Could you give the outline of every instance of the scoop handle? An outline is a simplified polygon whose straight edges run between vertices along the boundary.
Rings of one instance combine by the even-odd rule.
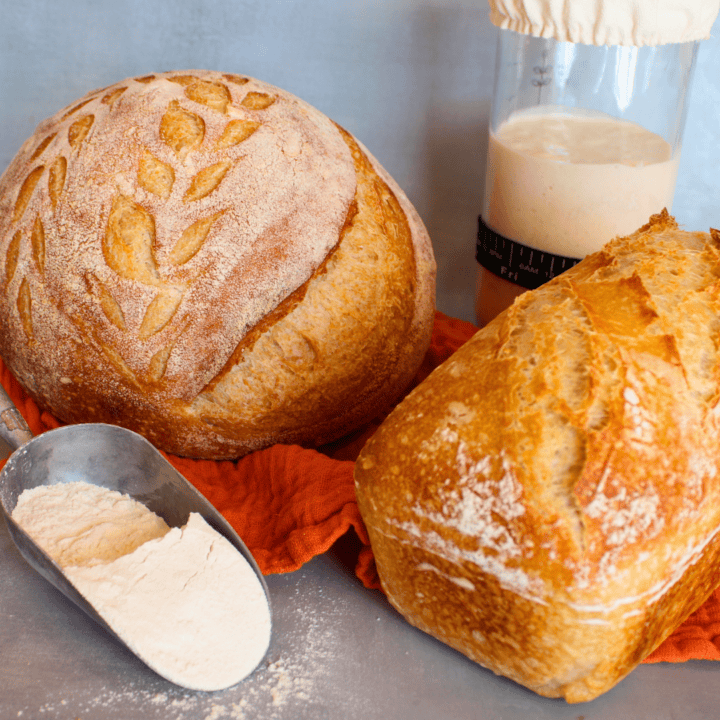
[[[0,384],[0,437],[8,443],[13,450],[20,447],[34,437],[25,420],[16,407],[3,387]]]

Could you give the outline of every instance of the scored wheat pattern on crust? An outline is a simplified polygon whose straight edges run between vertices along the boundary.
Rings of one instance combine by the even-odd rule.
[[[156,288],[157,292],[147,306],[137,334],[141,341],[147,340],[163,330],[176,315],[185,294],[186,286],[164,282],[154,251],[156,238],[154,217],[138,203],[119,194],[113,202],[103,243],[104,257],[109,267],[122,277]],[[201,116],[181,106],[176,99],[169,103],[160,123],[159,137],[182,161],[205,142],[205,122]],[[170,197],[175,184],[175,171],[145,148],[139,161],[137,183],[149,192],[163,199]],[[169,79],[183,87],[186,98],[225,115],[232,96],[224,84],[181,75]],[[189,224],[168,254],[168,264],[175,267],[185,264],[199,252],[221,212],[217,212]],[[232,160],[224,159],[197,170],[183,196],[183,203],[194,203],[208,196],[219,187],[232,166]],[[261,126],[258,121],[247,119],[229,120],[214,149],[221,149],[239,144],[251,136]],[[109,290],[98,281],[92,287],[106,316],[118,329],[122,311],[118,303],[108,296]],[[149,381],[156,382],[162,379],[174,342],[172,341],[151,357],[146,377]],[[254,102],[253,107],[269,107],[270,101]]]
[[[6,252],[5,265],[6,283],[9,284],[13,278],[17,267],[19,256],[22,234],[20,230],[17,230],[14,234],[9,244]]]
[[[68,141],[72,148],[75,149],[79,147],[86,138],[94,122],[95,117],[91,114],[82,117],[73,123],[68,130]]]
[[[140,158],[137,178],[140,186],[164,200],[166,200],[171,194],[175,179],[175,174],[172,166],[163,162],[157,158],[149,151],[145,150]]]
[[[139,283],[154,290],[138,326],[134,331],[139,341],[147,340],[162,331],[177,313],[189,285],[167,282],[156,256],[156,228],[153,213],[128,194],[118,191],[112,201],[101,240],[102,253],[108,268],[121,278]],[[181,86],[186,98],[201,107],[199,113],[182,106],[178,100],[170,100],[157,127],[158,137],[182,163],[189,154],[202,148],[206,140],[206,126],[200,112],[208,111],[227,115],[233,96],[225,83],[196,77],[191,74],[180,74],[166,79]],[[67,183],[69,158],[61,153],[43,158],[58,133],[54,131],[40,141],[30,156],[30,163],[38,162],[25,176],[12,209],[12,221],[16,226],[23,220],[32,197],[43,177],[52,210],[57,211]],[[130,86],[123,85],[102,90],[72,106],[60,119],[68,122],[66,137],[71,154],[79,152],[91,133],[96,119],[90,104],[97,99],[112,112]],[[46,260],[46,232],[44,218],[38,213],[27,230],[16,230],[7,247],[5,258],[5,283],[7,287],[16,275],[22,245],[27,241],[36,271],[43,276]],[[161,200],[167,200],[176,188],[175,170],[147,147],[139,155],[136,178],[137,186]],[[201,250],[214,225],[225,211],[216,211],[190,223],[175,241],[167,254],[166,269],[185,265]],[[132,332],[120,302],[107,284],[95,272],[86,272],[85,287],[111,325],[122,333]],[[219,188],[234,162],[229,159],[222,159],[199,169],[189,181],[182,197],[183,204],[195,204]],[[261,122],[253,112],[252,117],[227,119],[223,130],[209,149],[211,153],[234,147],[245,141],[261,127]],[[31,284],[27,277],[21,277],[15,302],[26,339],[33,341]],[[148,364],[146,378],[155,383],[162,378],[176,338],[153,354]],[[249,91],[237,105],[249,111],[265,110],[275,102],[275,96],[264,93]],[[129,369],[117,352],[98,342],[110,360],[127,376]],[[238,75],[226,74],[221,77],[229,84],[240,87],[248,83],[248,79]],[[138,83],[151,83],[156,76],[134,78]]]
[[[154,214],[128,193],[118,191],[112,200],[101,241],[102,254],[108,268],[122,279],[139,283],[153,291],[138,327],[131,329],[121,305],[108,284],[94,272],[85,272],[85,287],[111,325],[122,333],[134,332],[139,341],[145,341],[161,332],[175,316],[189,286],[164,280],[164,271],[187,264],[201,249],[224,210],[217,210],[188,224],[167,253],[166,268],[160,268],[156,254],[156,229]],[[166,78],[181,86],[186,98],[200,106],[200,112],[182,106],[178,100],[170,100],[157,127],[158,137],[182,163],[190,153],[200,150],[206,142],[206,125],[200,113],[208,111],[227,115],[233,98],[228,85],[216,80],[206,80],[187,73]],[[24,177],[13,208],[13,224],[20,223],[43,176],[52,210],[57,210],[67,183],[69,158],[60,152],[54,157],[42,158],[59,132],[55,131],[40,140],[29,161],[39,163]],[[96,116],[88,106],[97,99],[112,112],[130,86],[123,85],[102,90],[72,106],[61,118],[70,122],[65,134],[71,155],[81,151],[95,124]],[[46,232],[44,218],[38,213],[28,230],[16,230],[7,248],[5,260],[5,282],[7,287],[16,273],[25,236],[37,273],[43,275],[46,262]],[[162,200],[167,200],[176,189],[175,169],[146,146],[139,154],[136,177],[137,187]],[[190,178],[182,197],[183,204],[194,204],[216,191],[232,168],[234,161],[225,158],[202,167]],[[253,135],[263,124],[251,111],[252,117],[228,119],[221,133],[208,149],[212,153],[235,147]],[[28,342],[33,342],[31,283],[24,276],[20,281],[15,303]],[[151,383],[162,378],[178,334],[151,357],[145,375]],[[237,105],[247,110],[261,111],[271,106],[277,98],[267,93],[248,92]],[[126,375],[131,371],[116,351],[97,341],[111,361]],[[248,78],[225,73],[221,78],[239,88],[248,83]],[[134,79],[140,83],[151,83],[155,75]]]
[[[48,174],[48,192],[53,208],[57,208],[58,203],[65,184],[67,169],[67,161],[64,156],[59,155],[50,166]]]
[[[24,216],[34,192],[46,170],[46,164],[39,164],[31,170],[22,183],[13,208],[12,224],[19,224]],[[52,208],[56,209],[65,184],[67,168],[67,159],[62,155],[58,155],[47,168],[47,188]],[[27,277],[23,277],[19,287],[16,304],[23,330],[29,342],[33,342],[34,336],[32,321],[32,299],[30,286]],[[38,272],[42,276],[45,269],[45,229],[41,216],[37,215],[34,220],[29,235],[30,251]],[[68,129],[67,136],[68,143],[73,151],[78,152],[86,139],[93,125],[95,117],[92,113],[80,117],[72,122]],[[14,233],[6,252],[6,284],[10,283],[17,269],[23,232],[19,230]],[[30,156],[30,162],[39,159],[57,136],[57,132],[52,132],[41,141]],[[90,98],[75,105],[62,116],[63,120],[75,115],[94,98]]]
[[[126,331],[127,327],[123,311],[120,305],[105,285],[97,276],[92,273],[86,273],[85,280],[88,292],[97,299],[105,315],[111,323],[121,331]]]
[[[39,273],[42,275],[44,271],[45,259],[45,237],[44,226],[39,215],[35,220],[31,233],[31,242],[32,254]]]

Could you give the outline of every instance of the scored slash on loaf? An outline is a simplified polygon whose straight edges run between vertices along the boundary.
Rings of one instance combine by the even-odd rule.
[[[305,102],[256,78],[199,70],[135,77],[94,92],[40,124],[0,179],[0,354],[33,400],[65,422],[107,421],[134,429],[168,452],[196,457],[233,458],[278,441],[317,445],[335,439],[389,408],[410,382],[429,343],[434,306],[435,265],[427,231],[402,191],[359,141]]]

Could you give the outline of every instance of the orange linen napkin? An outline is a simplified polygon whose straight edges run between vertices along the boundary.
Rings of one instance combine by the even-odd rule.
[[[366,530],[359,513],[354,492],[353,462],[363,444],[383,419],[379,418],[354,434],[319,451],[279,445],[252,454],[235,462],[200,461],[164,455],[222,513],[243,539],[265,574],[292,572],[317,555],[324,553],[343,535],[353,529],[362,544],[356,567],[356,574],[367,588],[380,588]],[[692,659],[720,659],[720,593],[718,589],[711,598],[647,658],[645,662],[671,661],[676,662]],[[437,312],[431,345],[413,384],[417,384],[475,333],[477,327]],[[38,410],[0,360],[0,380],[36,435],[61,425],[52,415]]]
[[[328,550],[335,540],[353,527],[364,545],[368,545],[368,537],[358,511],[355,497],[352,461],[335,460],[317,451],[294,446],[278,445],[252,454],[234,462],[195,460],[163,453],[167,460],[221,512],[247,545],[264,574],[292,572],[315,556]],[[27,396],[0,359],[0,381],[27,422],[34,436],[61,425],[50,413],[40,411],[34,401]]]

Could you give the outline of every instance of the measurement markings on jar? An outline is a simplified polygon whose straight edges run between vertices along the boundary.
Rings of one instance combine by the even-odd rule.
[[[476,259],[485,269],[526,289],[534,289],[578,263],[579,258],[570,258],[534,249],[500,235],[489,228],[480,217],[476,252]]]

